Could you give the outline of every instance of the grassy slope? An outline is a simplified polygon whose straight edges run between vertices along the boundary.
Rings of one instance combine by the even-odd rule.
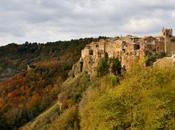
[[[28,123],[23,127],[19,130],[37,130],[35,129],[39,130],[46,129],[47,127],[50,123],[51,122],[55,119],[54,118],[58,117],[60,113],[59,106],[57,103],[55,104],[47,110],[41,114],[32,121]]]
[[[81,102],[80,109],[80,124],[82,130],[121,130],[125,129],[140,130],[175,130],[174,114],[175,116],[175,106],[174,102],[175,98],[175,67],[165,68],[145,68],[137,67],[126,74],[124,79],[119,85],[115,86],[111,86],[103,81],[102,80],[103,84],[87,91],[83,98]],[[99,89],[102,90],[102,93],[99,92]]]

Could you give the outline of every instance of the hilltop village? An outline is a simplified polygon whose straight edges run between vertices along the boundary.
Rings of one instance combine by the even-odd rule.
[[[163,28],[160,35],[155,37],[151,36],[139,37],[128,35],[124,37],[116,37],[104,40],[100,40],[97,42],[93,42],[87,45],[86,46],[81,52],[81,57],[77,63],[73,66],[72,73],[75,75],[82,72],[86,72],[91,75],[95,75],[96,73],[97,66],[101,58],[105,56],[107,54],[109,58],[114,59],[112,58],[117,58],[120,60],[122,67],[127,69],[137,61],[138,62],[142,64],[146,65],[146,58],[149,56],[157,54],[162,56],[161,57],[161,58],[166,56],[169,57],[173,55],[175,51],[175,38],[173,35],[173,30],[171,29],[167,29]]]

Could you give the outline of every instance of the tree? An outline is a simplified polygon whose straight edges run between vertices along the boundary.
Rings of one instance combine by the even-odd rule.
[[[112,62],[111,70],[114,75],[121,75],[121,70],[122,68],[121,63],[118,58],[114,58],[116,59],[112,59],[111,63]]]
[[[103,76],[108,73],[109,69],[108,57],[107,53],[104,54],[106,55],[102,58],[100,60],[97,67],[97,75],[99,76]]]
[[[166,53],[162,52],[158,52],[154,53],[149,53],[145,58],[146,67],[147,66],[149,66],[153,64],[156,60],[162,58],[166,56]]]

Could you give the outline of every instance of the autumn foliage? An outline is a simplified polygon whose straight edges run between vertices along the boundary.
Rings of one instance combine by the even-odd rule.
[[[0,99],[0,130],[6,130],[18,128],[27,122],[31,120],[37,116],[42,112],[52,105],[57,100],[57,96],[60,91],[62,83],[68,77],[68,73],[71,69],[73,64],[80,58],[81,50],[85,45],[89,43],[93,40],[97,40],[99,39],[88,38],[84,39],[66,41],[51,42],[44,44],[34,43],[30,43],[26,42],[24,45],[11,44],[0,48],[0,81]],[[30,65],[31,68],[27,70],[27,65]]]

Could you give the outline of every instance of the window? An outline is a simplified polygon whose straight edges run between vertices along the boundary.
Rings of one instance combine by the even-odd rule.
[[[139,50],[140,49],[140,45],[135,44],[134,46],[134,50]]]
[[[89,55],[93,55],[93,50],[91,48],[89,51]]]

